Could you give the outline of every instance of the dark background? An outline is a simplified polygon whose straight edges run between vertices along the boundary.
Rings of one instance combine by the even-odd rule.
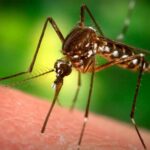
[[[103,30],[103,31],[107,37],[114,39],[122,28],[123,22],[127,12],[128,5],[128,1],[112,0],[114,1],[104,0],[85,1],[75,0],[77,1],[65,0],[63,1],[41,0],[23,1],[0,1],[0,76],[6,76],[17,72],[26,70],[31,62],[44,22],[48,16],[52,16],[65,36],[66,36],[72,28],[76,25],[79,20],[80,8],[81,4],[86,3],[90,9]],[[94,92],[92,98],[90,110],[95,113],[109,116],[123,121],[130,122],[129,116],[136,84],[137,77],[137,73],[126,70],[116,67],[112,67],[95,74]],[[150,22],[149,18],[150,12],[149,8],[150,4],[149,0],[142,1],[138,0],[132,18],[130,26],[124,42],[139,48],[150,49],[149,39],[150,35]],[[63,56],[60,52],[61,48],[61,43],[52,28],[49,26],[46,31],[37,60],[33,75],[43,72],[43,71],[53,67],[54,62]],[[137,104],[135,117],[138,125],[150,129],[150,78],[149,74],[144,74]],[[37,96],[43,97],[48,99],[52,99],[54,91],[51,87],[56,74],[52,73],[50,74],[21,85],[15,87]],[[70,76],[65,78],[64,85],[60,95],[60,101],[64,106],[69,107],[71,104],[72,99],[74,95],[77,83],[77,72],[74,71]],[[82,75],[82,86],[77,105],[78,108],[84,110],[88,94],[90,74]],[[87,25],[93,26],[92,25],[87,16]]]

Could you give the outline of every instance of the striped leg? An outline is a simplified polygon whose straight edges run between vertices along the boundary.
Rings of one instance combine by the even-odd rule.
[[[120,33],[117,37],[116,40],[121,41],[123,40],[127,31],[130,24],[131,17],[133,12],[136,1],[137,0],[130,0],[129,3],[128,7],[128,11],[126,17],[124,21],[124,24]]]
[[[95,73],[94,69],[95,63],[95,57],[92,62],[93,62],[92,65],[91,75],[90,86],[89,93],[87,101],[86,110],[84,116],[84,120],[81,131],[80,136],[78,142],[78,146],[77,150],[80,150],[80,148],[83,137],[86,125],[88,120],[89,112],[90,103],[93,89],[94,77]]]
[[[122,58],[118,60],[114,60],[105,64],[98,66],[95,67],[95,72],[97,72],[112,66],[115,65],[126,62],[129,62],[137,58],[137,59],[141,58],[141,62],[140,67],[138,78],[135,92],[133,102],[131,111],[130,116],[132,123],[134,126],[138,136],[143,146],[144,150],[146,150],[147,149],[143,139],[136,124],[134,117],[136,104],[137,100],[137,98],[139,91],[141,81],[142,77],[143,70],[145,63],[144,58],[145,57],[140,55],[140,54],[138,55],[139,54],[132,56],[131,56],[127,58]],[[92,70],[87,70],[90,72],[92,72]]]
[[[134,96],[132,107],[131,111],[130,116],[132,123],[134,126],[140,140],[142,144],[144,149],[146,150],[147,149],[143,139],[136,124],[134,117],[136,104],[137,100],[137,98],[139,91],[141,81],[142,77],[143,70],[144,64],[144,59],[143,59],[140,69],[137,81],[137,83]]]

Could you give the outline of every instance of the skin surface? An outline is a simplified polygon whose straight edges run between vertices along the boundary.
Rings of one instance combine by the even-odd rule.
[[[75,111],[71,113],[67,109],[57,106],[53,110],[48,123],[45,133],[41,135],[40,131],[44,120],[50,106],[50,103],[42,100],[38,98],[25,94],[19,91],[10,89],[8,88],[0,87],[0,149],[3,150],[76,150],[77,146],[77,143],[83,121],[83,112]],[[144,150],[135,131],[133,127],[107,118],[102,116],[97,116],[90,113],[89,120],[85,132],[82,143],[81,150]],[[150,133],[145,130],[140,130],[148,149],[150,149]]]

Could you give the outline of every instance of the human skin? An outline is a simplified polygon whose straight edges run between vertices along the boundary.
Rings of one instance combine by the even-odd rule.
[[[83,112],[74,110],[71,114],[68,109],[60,107],[56,105],[49,119],[45,132],[42,134],[40,131],[44,120],[48,110],[51,104],[47,101],[42,100],[36,97],[31,96],[19,91],[10,89],[8,88],[0,87],[0,149],[3,150],[77,150],[77,142],[79,138],[80,133],[83,121]],[[128,125],[103,116],[97,116],[91,113],[90,113],[83,139],[81,147],[81,150],[142,150],[143,148],[141,143],[132,125]],[[148,131],[140,129],[143,138],[147,146],[147,149],[150,149],[150,134]]]

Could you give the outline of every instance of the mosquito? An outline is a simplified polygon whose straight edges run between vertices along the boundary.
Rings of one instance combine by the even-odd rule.
[[[73,68],[77,69],[78,75],[78,79],[76,92],[73,101],[71,109],[73,109],[77,99],[80,90],[81,84],[81,73],[91,73],[89,92],[85,111],[83,124],[81,130],[78,142],[78,150],[80,149],[89,114],[89,108],[93,89],[94,77],[95,73],[105,69],[112,66],[116,65],[122,68],[127,69],[138,72],[138,76],[134,96],[130,116],[132,124],[133,124],[140,141],[144,149],[147,150],[146,145],[141,135],[137,126],[134,118],[135,114],[135,108],[139,91],[142,75],[145,72],[150,72],[150,63],[145,59],[145,55],[149,53],[148,51],[127,45],[122,43],[123,40],[129,26],[130,21],[132,12],[135,5],[135,0],[130,0],[129,2],[128,11],[123,27],[119,35],[116,40],[112,40],[106,37],[103,32],[101,28],[96,21],[89,8],[84,4],[80,7],[80,21],[64,39],[64,37],[53,18],[49,17],[46,20],[44,24],[40,38],[31,63],[27,71],[21,72],[8,76],[0,78],[0,81],[12,78],[29,73],[33,71],[34,66],[40,47],[45,31],[49,22],[51,26],[52,26],[62,43],[62,51],[61,51],[64,56],[56,61],[54,65],[54,68],[46,72],[32,77],[27,79],[27,80],[31,79],[47,74],[51,72],[56,72],[56,78],[54,82],[53,87],[55,88],[55,92],[52,103],[48,112],[46,116],[45,120],[41,129],[41,133],[44,133],[46,128],[47,123],[56,102],[59,94],[63,85],[63,78],[71,74]],[[95,29],[91,27],[85,25],[85,12],[88,14],[91,20],[95,24]],[[100,65],[96,64],[96,55],[103,57],[108,61],[105,63]]]

